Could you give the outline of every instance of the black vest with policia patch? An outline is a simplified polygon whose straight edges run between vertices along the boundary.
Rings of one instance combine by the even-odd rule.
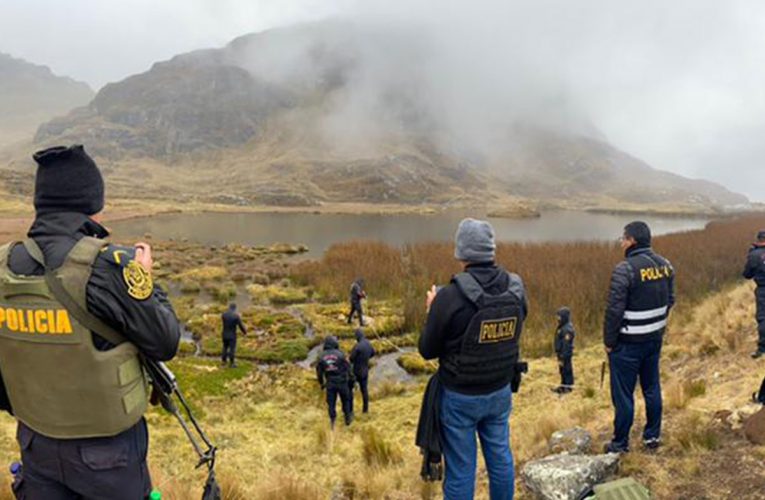
[[[514,373],[519,356],[519,342],[524,320],[522,298],[509,289],[498,295],[491,295],[485,292],[478,281],[470,273],[460,273],[455,276],[452,281],[460,291],[477,309],[463,335],[460,350],[446,356],[442,361],[442,369],[446,370],[460,385],[492,385],[510,379]],[[510,284],[520,280],[515,275],[510,275]]]
[[[670,300],[672,280],[674,276],[674,269],[668,260],[646,248],[636,250],[630,253],[627,259],[633,274],[628,298],[619,337],[619,342],[635,343],[649,341],[660,337],[665,333],[671,306]]]

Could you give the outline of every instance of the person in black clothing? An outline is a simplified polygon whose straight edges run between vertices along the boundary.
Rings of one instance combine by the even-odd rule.
[[[362,304],[362,300],[366,298],[366,293],[364,290],[364,279],[359,278],[353,282],[350,289],[350,303],[351,309],[346,323],[351,324],[355,314],[358,314],[359,322],[359,326],[363,327],[364,325]]]
[[[75,498],[102,498],[134,500],[149,497],[151,481],[146,462],[149,430],[143,417],[136,425],[118,435],[83,439],[58,439],[44,435],[19,422],[17,435],[23,462],[23,493],[27,499],[61,500]],[[38,165],[34,201],[37,216],[27,234],[42,251],[44,264],[39,264],[21,243],[10,249],[8,264],[14,275],[40,276],[61,266],[74,246],[84,237],[104,239],[110,234],[99,221],[104,205],[104,183],[98,168],[81,145],[69,147],[55,147],[38,152],[33,156]],[[151,284],[152,253],[149,244],[139,243],[132,247],[107,244],[93,263],[91,275],[86,287],[87,312],[118,331],[146,357],[158,361],[167,361],[175,356],[180,339],[180,325],[165,293],[158,286],[136,293],[129,285],[124,269],[140,265]],[[92,331],[92,342],[99,351],[113,350],[115,346]],[[82,375],[83,384],[87,384],[87,374]]]
[[[350,384],[351,378],[350,365],[344,354],[339,348],[337,337],[330,336],[325,339],[322,352],[316,367],[317,377],[322,390],[326,390],[326,398],[331,427],[334,428],[336,417],[336,405],[338,396],[340,397],[346,425],[350,425],[353,419]]]
[[[674,304],[674,269],[669,261],[651,250],[651,229],[643,222],[637,221],[626,225],[621,241],[621,246],[625,253],[625,259],[613,271],[604,323],[604,342],[610,365],[612,400],[615,408],[614,435],[611,441],[606,447],[606,451],[620,453],[629,451],[629,435],[634,419],[634,389],[639,379],[646,406],[646,424],[643,434],[643,443],[646,449],[653,450],[659,447],[661,442],[662,402],[659,364],[663,339],[671,309]]]
[[[743,275],[744,278],[754,280],[757,286],[755,291],[756,313],[756,319],[758,326],[758,343],[756,351],[753,352],[751,356],[756,359],[765,354],[765,229],[757,234],[757,240],[752,246],[749,252]]]
[[[444,498],[448,500],[474,498],[477,448],[476,433],[480,438],[489,477],[491,499],[511,499],[514,491],[514,465],[509,443],[509,418],[512,406],[512,391],[519,376],[519,339],[528,311],[525,288],[519,276],[509,273],[495,263],[494,230],[488,222],[465,218],[460,224],[455,237],[455,258],[464,264],[464,271],[453,278],[450,284],[439,290],[435,284],[427,294],[426,305],[428,312],[425,328],[419,340],[419,352],[426,359],[439,359],[437,390],[430,390],[425,404],[439,406],[432,415],[439,420],[445,466]],[[427,464],[428,469],[433,470],[433,464]]]
[[[225,365],[228,361],[232,368],[236,367],[235,359],[237,339],[237,330],[241,331],[243,335],[247,335],[246,329],[241,317],[237,312],[237,305],[233,303],[229,305],[228,310],[222,314],[222,341],[223,345],[222,354],[222,364]]]
[[[574,383],[574,378],[572,360],[574,345],[575,330],[571,318],[571,313],[570,309],[566,307],[562,307],[557,311],[558,323],[555,339],[555,351],[558,359],[561,382],[560,386],[552,390],[560,394],[568,393],[572,391]]]
[[[355,332],[357,343],[352,350],[349,358],[353,368],[353,374],[362,394],[363,402],[363,413],[368,413],[369,409],[368,377],[369,375],[369,360],[377,354],[370,342],[366,339],[362,330],[358,328]]]

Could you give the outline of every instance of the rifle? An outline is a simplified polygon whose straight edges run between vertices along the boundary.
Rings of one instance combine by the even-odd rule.
[[[217,447],[213,445],[196,420],[178,385],[176,377],[164,363],[144,358],[143,363],[153,386],[152,403],[157,402],[177,419],[199,458],[196,469],[206,465],[208,469],[208,476],[205,486],[202,500],[221,500],[221,490],[217,483],[214,470],[216,457]],[[174,399],[180,403],[193,427],[194,433],[189,426]]]
[[[602,390],[603,388],[605,377],[607,366],[607,362],[603,361],[601,366],[600,385],[600,389]]]

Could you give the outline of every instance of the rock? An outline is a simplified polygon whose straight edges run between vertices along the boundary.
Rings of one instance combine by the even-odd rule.
[[[756,445],[765,445],[765,408],[761,408],[759,411],[747,419],[744,425],[744,431],[745,435],[750,442]]]
[[[572,454],[577,455],[589,453],[592,443],[592,437],[590,433],[584,429],[580,428],[574,428],[555,432],[551,437],[549,443],[549,451],[553,454]]]
[[[593,487],[617,472],[619,461],[619,455],[613,454],[588,456],[560,454],[529,462],[523,468],[521,474],[525,485],[536,497],[546,500],[576,500]]]

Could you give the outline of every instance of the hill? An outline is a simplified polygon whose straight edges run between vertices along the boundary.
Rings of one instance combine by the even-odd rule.
[[[54,74],[48,67],[36,65],[0,52],[0,147],[32,137],[40,125],[56,116],[65,114],[74,108],[85,105],[93,98],[94,94],[87,84]]]
[[[471,204],[510,205],[530,199],[544,206],[620,208],[651,205],[693,211],[747,203],[747,199],[718,185],[658,171],[611,145],[584,116],[573,115],[557,104],[539,104],[531,110],[516,104],[518,96],[498,96],[475,102],[477,90],[466,84],[453,92],[437,64],[438,45],[407,30],[393,35],[365,26],[330,21],[267,31],[237,38],[223,48],[200,50],[157,63],[148,71],[104,87],[88,105],[42,125],[36,133],[34,148],[57,143],[83,143],[107,165],[118,192],[168,196],[181,200],[226,201],[237,204],[309,206],[336,201],[414,204]],[[9,163],[17,168],[27,163],[18,154]]]

